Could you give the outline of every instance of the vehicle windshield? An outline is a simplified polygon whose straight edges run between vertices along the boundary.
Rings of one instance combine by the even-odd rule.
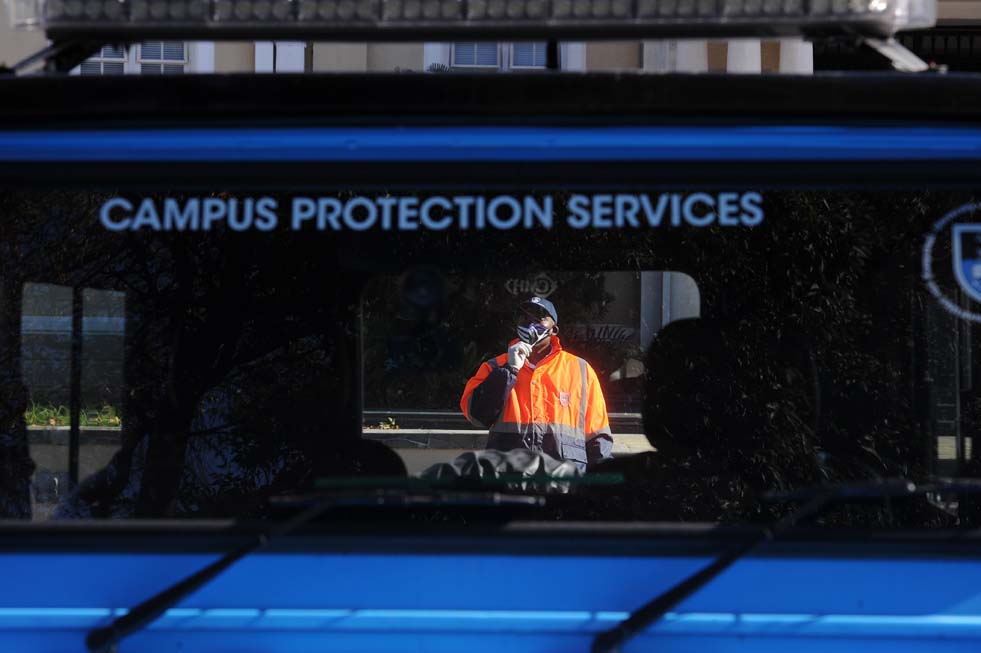
[[[536,188],[514,184],[423,184],[352,189],[324,183],[315,189],[159,189],[66,188],[4,192],[0,248],[0,443],[0,515],[13,519],[268,518],[270,498],[328,488],[375,487],[397,478],[435,489],[464,481],[471,490],[555,493],[539,518],[568,520],[745,522],[770,519],[775,513],[757,502],[764,491],[879,477],[976,476],[973,438],[981,423],[978,328],[981,317],[981,220],[969,192],[908,189],[904,191],[673,188]],[[943,527],[974,524],[971,497],[930,496],[891,505],[845,506],[820,521],[834,526]]]

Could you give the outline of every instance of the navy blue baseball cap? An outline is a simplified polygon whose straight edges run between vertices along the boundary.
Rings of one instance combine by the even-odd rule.
[[[554,321],[557,325],[558,321],[557,312],[552,302],[544,298],[536,296],[534,296],[522,302],[521,307],[524,310],[532,309],[533,306],[545,311]]]

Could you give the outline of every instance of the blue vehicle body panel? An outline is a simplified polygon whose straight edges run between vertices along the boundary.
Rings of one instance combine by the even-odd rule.
[[[650,598],[710,561],[707,557],[634,557],[441,555],[334,553],[267,554],[248,557],[121,646],[120,652],[285,651],[587,651],[593,634],[612,626]],[[675,609],[665,619],[626,647],[626,651],[706,651],[862,650],[947,651],[976,650],[981,643],[981,560],[753,557],[740,562]],[[5,580],[0,599],[0,651],[81,651],[85,630],[101,624],[213,559],[202,554],[16,554],[0,555]]]
[[[861,161],[960,160],[981,158],[981,129],[973,127],[772,125],[733,127],[709,126],[663,127],[384,127],[171,129],[48,131],[0,131],[0,161],[17,162],[73,161],[168,161],[237,162],[338,161],[342,162],[401,161],[447,162],[452,161],[716,161],[739,160],[766,161]]]

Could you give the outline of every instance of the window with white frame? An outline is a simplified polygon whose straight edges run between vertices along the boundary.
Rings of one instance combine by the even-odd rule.
[[[451,68],[481,68],[505,70],[516,69],[527,69],[546,68],[546,42],[499,43],[479,42],[458,42],[452,44],[451,53]]]
[[[522,42],[511,44],[511,68],[544,68],[546,65],[546,42]]]
[[[452,67],[486,68],[498,68],[500,64],[500,48],[497,42],[459,42],[453,44],[451,57]]]
[[[188,63],[186,43],[181,42],[159,41],[142,42],[139,47],[138,63],[142,74],[181,74],[185,72],[185,67]]]
[[[80,75],[132,74],[137,73],[150,75],[186,73],[189,69],[189,45],[183,42],[159,41],[147,41],[127,50],[122,47],[105,46],[94,56],[89,58],[76,69]]]
[[[96,75],[123,74],[125,70],[127,58],[127,54],[124,48],[111,46],[104,46],[98,53],[81,64],[79,74],[87,76]]]

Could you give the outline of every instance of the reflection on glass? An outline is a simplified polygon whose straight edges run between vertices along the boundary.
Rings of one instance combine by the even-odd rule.
[[[123,395],[123,361],[125,322],[125,294],[120,292],[86,289],[81,291],[82,303],[79,382],[77,402],[73,402],[73,296],[73,288],[47,284],[24,284],[21,320],[21,358],[28,401],[25,416],[31,459],[36,466],[32,482],[32,506],[34,519],[46,518],[77,483],[106,466],[121,444],[121,410]],[[72,436],[72,403],[79,405],[77,438]]]
[[[650,450],[641,423],[645,351],[656,333],[670,322],[699,316],[699,292],[695,280],[685,273],[660,271],[576,273],[551,270],[512,276],[493,276],[485,274],[443,274],[429,285],[438,286],[439,301],[420,306],[416,300],[418,273],[376,278],[364,290],[365,436],[380,441],[397,450],[411,474],[487,444],[487,430],[468,421],[458,407],[465,380],[474,375],[483,362],[506,351],[515,331],[511,320],[516,306],[533,295],[552,301],[562,315],[558,325],[562,349],[587,360],[598,375],[614,429],[614,451],[619,454]]]
[[[981,311],[955,270],[971,276],[981,253],[967,250],[958,268],[948,232],[933,235],[933,287],[924,285],[923,242],[938,218],[970,200],[947,193],[765,192],[751,225],[732,220],[622,221],[621,228],[574,229],[556,218],[551,229],[367,231],[292,231],[286,219],[268,230],[235,231],[222,222],[209,229],[112,231],[98,219],[107,194],[85,191],[9,195],[10,246],[0,271],[0,515],[21,519],[271,517],[270,498],[344,481],[411,475],[487,446],[487,430],[466,421],[459,405],[464,386],[489,359],[505,355],[515,334],[515,302],[534,295],[558,306],[561,347],[589,362],[605,397],[614,446],[612,459],[586,468],[585,473],[620,475],[623,485],[576,489],[567,505],[545,516],[566,519],[747,521],[772,518],[754,499],[768,489],[889,476],[979,475],[974,438],[981,420],[976,329],[966,313]],[[827,524],[929,527],[980,521],[969,497],[930,497],[913,505],[846,507],[825,515]],[[194,206],[178,191],[146,196],[153,206]],[[541,401],[574,404],[569,389],[551,388]],[[146,197],[132,197],[134,213]]]

